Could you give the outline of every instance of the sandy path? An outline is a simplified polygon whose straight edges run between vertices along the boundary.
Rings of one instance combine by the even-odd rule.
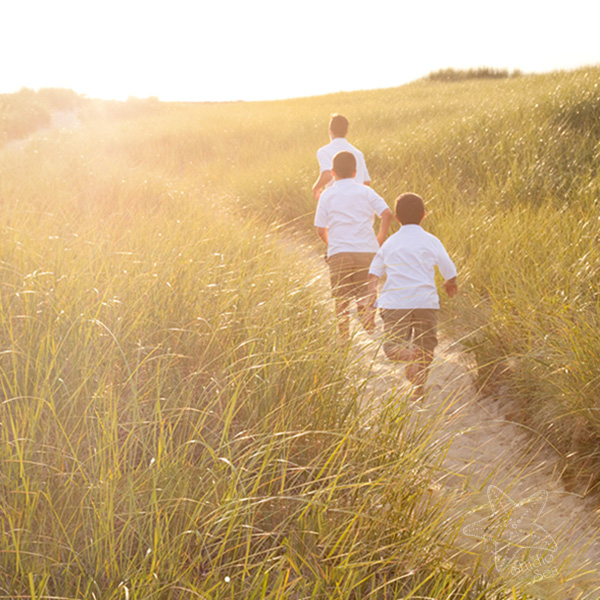
[[[547,552],[521,550],[517,558],[522,564],[514,563],[504,570],[500,578],[508,584],[519,585],[541,579],[523,587],[531,594],[543,598],[587,598],[594,600],[600,599],[600,513],[597,500],[568,492],[561,479],[561,462],[557,453],[548,443],[533,432],[510,420],[508,415],[515,408],[501,398],[485,397],[478,394],[473,382],[474,366],[464,351],[450,340],[442,338],[431,371],[426,399],[415,404],[415,409],[428,417],[428,422],[434,425],[436,438],[450,441],[449,451],[442,461],[436,495],[451,498],[459,508],[451,509],[461,532],[455,541],[471,555],[458,558],[465,565],[475,557],[481,557],[483,565],[491,568],[494,564],[495,543],[464,534],[464,527],[492,515],[492,509],[488,495],[489,486],[495,486],[517,505],[536,494],[543,498],[547,491],[547,500],[538,504],[542,512],[534,522],[544,528],[557,548]],[[374,368],[384,383],[389,380],[404,381],[402,369],[388,362],[380,349],[374,359]],[[364,333],[359,336],[364,348],[374,344]],[[542,554],[544,562],[535,563],[537,554]],[[404,383],[404,389],[409,393],[409,385]],[[381,334],[381,324],[376,336]]]
[[[508,417],[516,408],[504,399],[479,395],[474,383],[475,364],[460,346],[441,336],[429,377],[427,398],[414,404],[415,418],[424,419],[434,428],[436,439],[449,442],[449,450],[440,463],[438,482],[432,492],[437,500],[446,504],[458,531],[455,542],[464,549],[464,554],[452,558],[467,567],[479,562],[479,568],[508,585],[523,589],[533,596],[545,599],[599,600],[600,596],[600,511],[597,500],[568,492],[560,478],[561,466],[558,454],[546,441]],[[546,501],[537,503],[542,512],[534,523],[544,528],[555,546],[536,563],[540,551],[521,550],[515,557],[519,561],[498,573],[494,563],[495,543],[464,534],[464,527],[493,515],[487,490],[493,485],[517,505],[531,506],[522,502],[535,494]],[[368,409],[377,411],[391,389],[396,388],[401,401],[409,395],[410,387],[403,375],[403,368],[388,361],[380,347],[382,326],[379,317],[377,329],[372,337],[357,329],[353,342],[355,350],[370,374],[369,396],[376,399]],[[322,257],[323,247],[313,240],[300,236],[296,244],[320,275],[319,279],[325,294],[329,294],[327,269]]]

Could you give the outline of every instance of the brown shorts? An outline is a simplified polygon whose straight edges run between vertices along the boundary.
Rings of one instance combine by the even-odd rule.
[[[370,265],[376,253],[342,252],[333,255],[326,259],[329,266],[332,294],[334,298],[350,298],[355,297],[358,299],[367,296],[368,273]]]
[[[436,333],[438,309],[381,309],[381,314],[384,324],[384,330],[385,344],[399,345],[405,347],[412,341],[417,346],[422,349],[433,353],[438,342]]]

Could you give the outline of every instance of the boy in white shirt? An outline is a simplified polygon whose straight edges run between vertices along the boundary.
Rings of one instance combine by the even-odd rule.
[[[330,143],[320,148],[317,152],[317,160],[319,164],[319,175],[312,188],[313,195],[317,201],[323,190],[329,187],[333,184],[332,164],[333,157],[339,152],[344,151],[348,151],[355,155],[357,163],[356,172],[354,179],[358,183],[366,185],[370,185],[370,178],[365,161],[363,153],[346,140],[346,136],[348,131],[349,123],[347,119],[342,115],[338,114],[332,114],[329,124],[329,131]]]
[[[439,239],[423,230],[421,223],[425,215],[423,199],[414,193],[404,193],[397,199],[395,208],[396,216],[402,227],[382,245],[372,262],[369,273],[369,304],[372,316],[375,311],[375,305],[380,309],[384,325],[384,352],[390,360],[408,362],[405,372],[408,379],[414,384],[417,396],[423,397],[429,368],[437,342],[437,315],[440,305],[435,280],[435,265],[445,279],[444,288],[450,298],[457,294],[456,268]],[[378,299],[377,295],[379,279],[385,275],[386,279]],[[412,339],[413,348],[408,347]]]
[[[321,238],[327,245],[327,260],[330,271],[332,294],[335,300],[336,312],[340,334],[343,339],[349,339],[349,309],[352,298],[356,298],[359,316],[363,325],[368,332],[375,328],[374,314],[367,309],[367,290],[369,266],[376,252],[385,240],[393,215],[383,198],[367,186],[357,183],[353,179],[356,173],[356,157],[350,152],[344,151],[334,155],[332,169],[335,184],[323,192],[318,201],[314,223]],[[373,227],[375,214],[382,218],[377,236]]]

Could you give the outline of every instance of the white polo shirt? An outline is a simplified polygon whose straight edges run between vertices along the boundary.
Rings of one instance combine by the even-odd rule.
[[[377,302],[378,308],[399,309],[410,309],[414,308],[439,309],[439,298],[435,282],[435,265],[446,281],[457,275],[456,268],[440,240],[417,225],[403,225],[400,230],[388,238],[378,251],[370,266],[370,273],[380,277],[385,275],[386,279]]]
[[[334,156],[339,152],[344,151],[348,151],[355,155],[357,163],[357,172],[354,180],[358,183],[362,184],[366,181],[370,181],[370,177],[366,165],[363,153],[351,144],[344,138],[337,137],[333,139],[330,143],[320,148],[317,152],[317,159],[319,164],[320,172],[331,170]],[[331,182],[325,187],[331,187]]]
[[[336,180],[333,186],[323,191],[317,205],[314,223],[316,227],[328,228],[328,244],[327,253],[328,257],[341,252],[375,252],[380,248],[373,227],[375,213],[379,216],[388,208],[387,202],[371,188],[358,183],[351,178]]]

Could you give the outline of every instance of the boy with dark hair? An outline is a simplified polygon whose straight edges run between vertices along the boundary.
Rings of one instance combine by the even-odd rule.
[[[405,193],[398,197],[395,208],[396,218],[402,225],[399,231],[394,234],[382,245],[372,262],[369,273],[369,306],[374,317],[375,305],[380,308],[384,326],[384,352],[391,361],[409,362],[404,373],[414,385],[417,396],[423,397],[429,368],[437,342],[437,315],[440,305],[435,280],[435,265],[445,279],[444,288],[450,298],[457,293],[456,268],[439,239],[423,230],[421,223],[425,215],[425,207],[421,197],[412,193]],[[377,295],[379,278],[386,277],[379,299]],[[412,340],[413,348],[409,347]]]
[[[363,325],[367,331],[373,331],[375,325],[374,316],[367,308],[367,290],[369,266],[377,250],[385,240],[393,215],[385,201],[369,187],[356,183],[353,178],[356,173],[356,157],[350,152],[343,151],[334,156],[332,168],[335,184],[321,194],[317,206],[314,223],[321,238],[327,245],[327,259],[340,334],[343,339],[349,339],[349,308],[352,298],[356,299],[359,316]],[[377,236],[373,227],[375,214],[382,218]]]
[[[318,178],[313,185],[312,191],[314,197],[318,200],[321,193],[326,188],[331,186],[333,180],[332,169],[332,162],[333,158],[338,152],[345,151],[351,152],[355,156],[357,163],[357,171],[354,177],[358,184],[370,185],[370,177],[366,165],[363,153],[346,140],[349,124],[348,120],[343,115],[337,114],[333,114],[330,119],[329,128],[330,143],[320,148],[317,152],[317,158],[320,170]]]
[[[332,114],[330,120],[329,125],[329,129],[332,134],[337,137],[345,138],[348,132],[349,122],[347,118],[342,115],[338,114]]]

